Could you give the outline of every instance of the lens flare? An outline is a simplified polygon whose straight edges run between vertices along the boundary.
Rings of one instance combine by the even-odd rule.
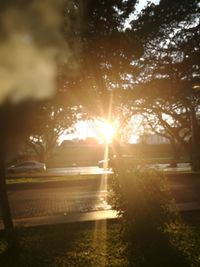
[[[110,123],[104,122],[105,121],[101,121],[97,124],[96,128],[97,134],[100,140],[105,143],[111,143],[113,138],[116,131],[114,126]]]

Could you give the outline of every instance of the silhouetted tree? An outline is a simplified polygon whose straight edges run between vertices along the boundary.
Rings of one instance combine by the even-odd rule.
[[[192,151],[192,163],[195,169],[200,168],[200,163],[198,159],[199,147],[199,142],[197,136],[199,136],[198,118],[199,102],[199,93],[193,89],[199,87],[200,70],[199,61],[200,54],[199,37],[200,36],[198,15],[199,9],[198,1],[193,0],[187,1],[180,1],[162,0],[158,6],[150,5],[140,16],[138,20],[133,21],[131,30],[138,36],[142,44],[144,51],[142,55],[139,59],[130,59],[130,67],[127,71],[128,79],[126,83],[126,90],[121,90],[122,105],[130,111],[129,116],[139,112],[144,114],[146,119],[154,130],[161,135],[164,135],[170,139],[172,143],[180,143],[186,150]],[[193,144],[193,149],[191,150],[191,139]],[[194,153],[197,156],[193,157]]]
[[[108,107],[110,103],[110,95],[111,91],[116,91],[122,88],[121,80],[121,75],[126,72],[126,68],[129,68],[130,59],[140,55],[142,48],[140,45],[140,40],[131,31],[123,31],[122,29],[126,20],[135,9],[135,5],[136,1],[119,1],[113,0],[111,1],[94,0],[90,1],[86,1],[84,5],[79,0],[76,6],[76,10],[81,10],[82,18],[82,26],[79,30],[74,32],[74,38],[78,40],[78,44],[81,44],[81,51],[77,60],[79,71],[76,77],[69,77],[64,66],[59,76],[62,88],[66,90],[71,88],[72,94],[76,96],[75,101],[79,100],[81,104],[87,106],[87,110],[89,110],[91,114],[104,118],[108,116]]]
[[[70,107],[68,103],[63,104],[61,99],[58,97],[51,100],[38,104],[37,110],[35,115],[37,119],[33,129],[30,136],[26,139],[26,148],[28,149],[30,148],[41,162],[45,162],[51,156],[60,136],[68,131],[68,133],[73,130],[73,125],[77,119],[78,107]]]

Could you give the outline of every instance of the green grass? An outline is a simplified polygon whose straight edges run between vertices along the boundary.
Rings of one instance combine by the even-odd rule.
[[[131,264],[126,255],[125,246],[121,240],[120,227],[119,221],[100,221],[96,222],[90,222],[69,224],[46,226],[30,228],[20,228],[16,230],[16,235],[18,242],[14,251],[7,251],[7,244],[3,232],[0,232],[0,266],[3,267],[84,267],[94,266],[101,267],[109,266],[118,267],[141,266],[136,263],[137,259],[137,255],[133,255]],[[183,216],[184,220],[190,229],[196,236],[199,241],[200,237],[200,212],[188,213]],[[190,239],[186,244],[180,244],[186,247],[191,243]],[[200,257],[198,245],[197,250],[196,257]],[[170,267],[180,267],[176,266],[170,265]],[[157,252],[153,251],[158,257]]]
[[[64,176],[46,177],[28,177],[10,178],[8,177],[6,182],[8,183],[6,184],[18,184],[23,183],[21,184],[28,183],[37,183],[54,182],[63,181],[80,180],[89,179],[93,179],[97,176],[95,175],[66,175],[68,176]]]
[[[97,222],[68,224],[33,228],[19,229],[17,230],[16,234],[18,241],[18,246],[13,253],[6,252],[6,243],[1,233],[0,254],[0,266],[3,267],[9,266],[18,267],[35,267],[66,266],[73,267],[78,266],[82,267],[97,266],[114,266],[119,267],[128,265],[127,261],[124,255],[124,247],[120,240],[120,231],[119,224],[114,222],[110,223],[106,223],[106,221],[99,221]]]

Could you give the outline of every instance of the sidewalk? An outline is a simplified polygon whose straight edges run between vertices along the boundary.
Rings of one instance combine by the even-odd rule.
[[[117,212],[114,210],[100,210],[102,211],[81,212],[59,215],[46,216],[36,217],[24,218],[14,219],[14,226],[17,227],[30,227],[46,225],[59,224],[69,223],[82,222],[91,221],[104,220],[117,219],[118,217]],[[185,203],[181,203],[177,204],[177,207],[180,212],[193,211],[195,211],[200,210],[200,203],[196,202],[189,202]],[[1,220],[0,221],[0,230],[4,229],[3,228],[3,224]]]
[[[47,216],[35,217],[25,218],[13,219],[14,225],[16,227],[29,227],[45,225],[59,224],[68,223],[80,222],[91,221],[103,220],[116,219],[117,217],[117,212],[113,210],[104,210],[100,211],[82,212],[73,213],[69,214],[57,215]],[[3,224],[1,220],[0,221],[0,230],[3,229]]]

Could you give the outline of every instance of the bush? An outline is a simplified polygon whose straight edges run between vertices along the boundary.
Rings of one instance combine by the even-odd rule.
[[[188,234],[179,214],[176,209],[175,203],[170,192],[167,180],[165,176],[155,170],[134,168],[133,170],[123,170],[120,167],[113,177],[113,193],[111,201],[114,209],[116,209],[121,217],[123,238],[127,246],[127,252],[131,261],[138,264],[130,266],[157,266],[167,267],[176,266],[196,266],[191,264],[192,254],[191,245],[188,250],[185,242],[185,246],[180,246],[179,242],[183,244],[183,240],[188,241]],[[180,230],[178,234],[176,234],[178,228]]]

